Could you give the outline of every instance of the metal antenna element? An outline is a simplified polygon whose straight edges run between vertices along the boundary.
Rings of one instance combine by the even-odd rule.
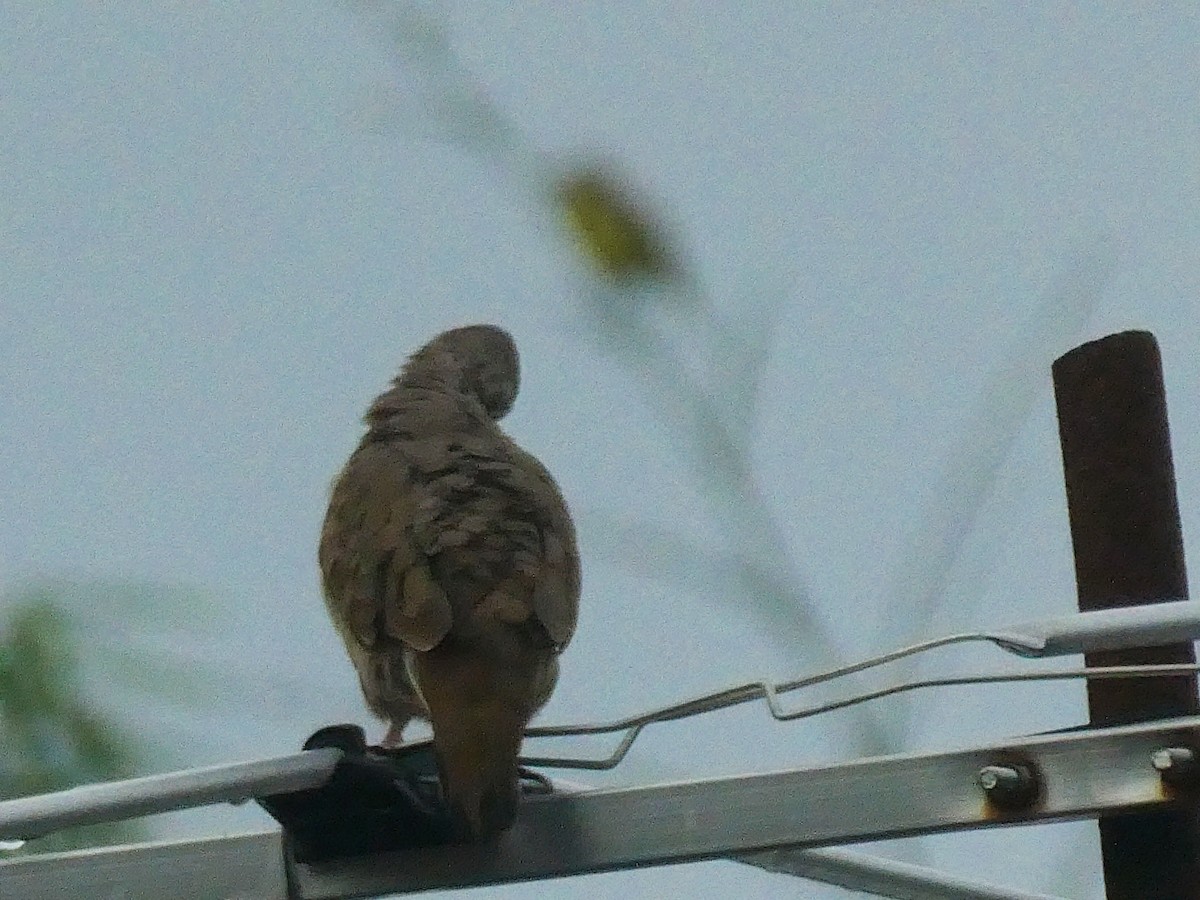
[[[831,702],[790,711],[783,709],[778,696],[782,694],[821,684],[948,645],[971,642],[987,642],[1022,657],[1044,657],[1136,646],[1151,646],[1200,638],[1200,601],[1170,601],[1157,604],[1076,614],[1016,625],[998,630],[964,633],[928,640],[871,658],[794,680],[773,684],[764,680],[750,682],[610,722],[559,726],[539,726],[526,730],[527,738],[596,735],[625,732],[615,750],[604,758],[522,757],[522,763],[531,766],[599,770],[613,769],[624,759],[643,729],[648,725],[676,720],[762,699],[775,719],[785,721],[810,717],[903,692],[925,688],[1003,682],[1059,680],[1085,678],[1107,679],[1192,674],[1200,670],[1191,664],[1088,667],[1033,673],[1007,672],[915,680],[865,692]]]
[[[1155,646],[1200,640],[1200,601],[1166,600],[1150,604],[1119,607],[1073,614],[1011,626],[989,634],[988,638],[1003,649],[1020,656],[1041,657]]]
[[[785,711],[779,695],[841,678],[900,659],[951,644],[986,641],[1022,656],[1043,656],[1094,649],[1194,639],[1200,632],[1200,602],[1188,601],[1085,613],[988,632],[967,633],[937,638],[800,679],[774,684],[756,681],[697,697],[677,704],[606,723],[531,728],[528,737],[596,735],[625,732],[614,752],[605,758],[526,757],[521,760],[527,766],[597,770],[612,769],[623,760],[643,728],[651,724],[676,720],[759,699],[765,700],[773,718],[783,721],[805,718],[895,694],[923,688],[1004,682],[1175,676],[1200,672],[1200,664],[1170,664],[1087,667],[1033,673],[1007,672],[921,679],[863,692],[839,700]],[[105,784],[87,785],[50,794],[0,801],[0,839],[23,840],[67,827],[213,803],[236,802],[251,797],[316,788],[326,783],[343,757],[342,749],[324,747],[268,760],[198,769]]]

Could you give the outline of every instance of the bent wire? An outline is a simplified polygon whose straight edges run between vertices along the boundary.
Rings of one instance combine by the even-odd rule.
[[[1200,639],[1200,601],[1168,601],[1038,620],[995,630],[962,633],[928,640],[799,679],[773,684],[764,680],[749,682],[646,712],[603,723],[532,727],[525,732],[528,738],[596,735],[625,732],[614,751],[603,758],[523,757],[521,762],[530,766],[599,770],[612,769],[623,760],[644,728],[648,725],[681,719],[760,699],[765,700],[772,716],[781,721],[805,718],[916,689],[987,683],[1060,680],[1084,678],[1117,678],[1178,676],[1198,673],[1200,667],[1193,664],[1090,667],[1031,673],[1002,672],[914,680],[856,694],[846,698],[785,712],[778,695],[821,684],[941,647],[968,642],[988,642],[1021,657],[1044,657],[1136,646],[1150,646]]]

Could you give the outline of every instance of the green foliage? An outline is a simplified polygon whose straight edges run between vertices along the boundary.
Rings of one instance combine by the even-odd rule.
[[[7,605],[9,611],[0,633],[0,797],[11,798],[64,789],[85,783],[128,777],[135,773],[137,757],[132,741],[93,708],[83,690],[76,636],[50,589],[27,591]],[[49,851],[136,839],[142,830],[123,822],[68,830],[29,842],[24,850]]]

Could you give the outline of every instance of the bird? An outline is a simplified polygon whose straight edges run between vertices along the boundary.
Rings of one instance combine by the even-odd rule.
[[[559,487],[543,464],[516,444],[496,423],[513,407],[520,381],[519,355],[511,335],[496,325],[478,324],[443,331],[411,355],[389,387],[374,400],[364,416],[365,434],[334,482],[319,541],[318,558],[326,607],[357,673],[367,707],[389,725],[383,744],[400,745],[405,727],[413,718],[430,722],[443,795],[460,835],[468,841],[491,838],[513,825],[519,800],[518,754],[528,721],[549,699],[558,679],[558,657],[575,633],[581,586],[579,553],[573,521]]]

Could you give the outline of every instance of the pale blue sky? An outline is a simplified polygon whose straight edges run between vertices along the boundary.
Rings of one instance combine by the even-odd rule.
[[[194,716],[100,683],[97,697],[135,727],[163,734],[180,766],[287,752],[320,723],[366,717],[317,593],[314,546],[328,482],[358,437],[360,412],[411,350],[448,325],[493,320],[513,330],[523,353],[525,384],[508,428],[555,471],[579,517],[586,583],[580,630],[544,722],[604,718],[750,677],[797,675],[816,665],[782,637],[773,641],[737,596],[631,573],[605,530],[613,515],[720,545],[726,530],[641,383],[601,348],[584,311],[596,291],[550,216],[495,164],[436,140],[412,71],[351,4],[83,4],[8,2],[0,48],[0,264],[5,278],[0,321],[0,596],[39,576],[159,581],[200,588],[211,607],[187,628],[80,608],[86,620],[170,659],[226,672],[225,686]],[[1198,522],[1200,211],[1200,16],[1194,4],[970,4],[655,2],[459,2],[426,5],[465,66],[537,148],[565,159],[578,150],[614,158],[672,222],[701,283],[721,314],[735,322],[774,306],[779,322],[763,382],[752,459],[792,558],[845,654],[862,654],[971,624],[1067,612],[1073,605],[1071,560],[1048,370],[1051,359],[1080,341],[1129,326],[1153,329],[1163,346],[1187,549],[1197,559]],[[631,781],[797,766],[847,757],[857,719],[780,726],[753,708],[649,735],[619,778]],[[1010,884],[1083,898],[1097,896],[1096,840],[1084,825],[936,838],[920,851],[925,861]],[[909,746],[929,750],[1077,722],[1083,711],[1078,687],[947,693],[915,701]],[[978,416],[1012,425],[989,434],[999,472],[949,580],[949,601],[937,623],[905,623],[895,591],[921,582],[921,522],[969,522],[943,488],[958,459],[961,498],[987,479],[986,466],[957,444]],[[846,896],[725,863],[556,884],[558,896]],[[256,818],[224,812],[170,819],[170,828],[193,833]],[[978,651],[953,657],[961,667],[1004,662]],[[496,896],[537,896],[536,886],[495,890]]]

